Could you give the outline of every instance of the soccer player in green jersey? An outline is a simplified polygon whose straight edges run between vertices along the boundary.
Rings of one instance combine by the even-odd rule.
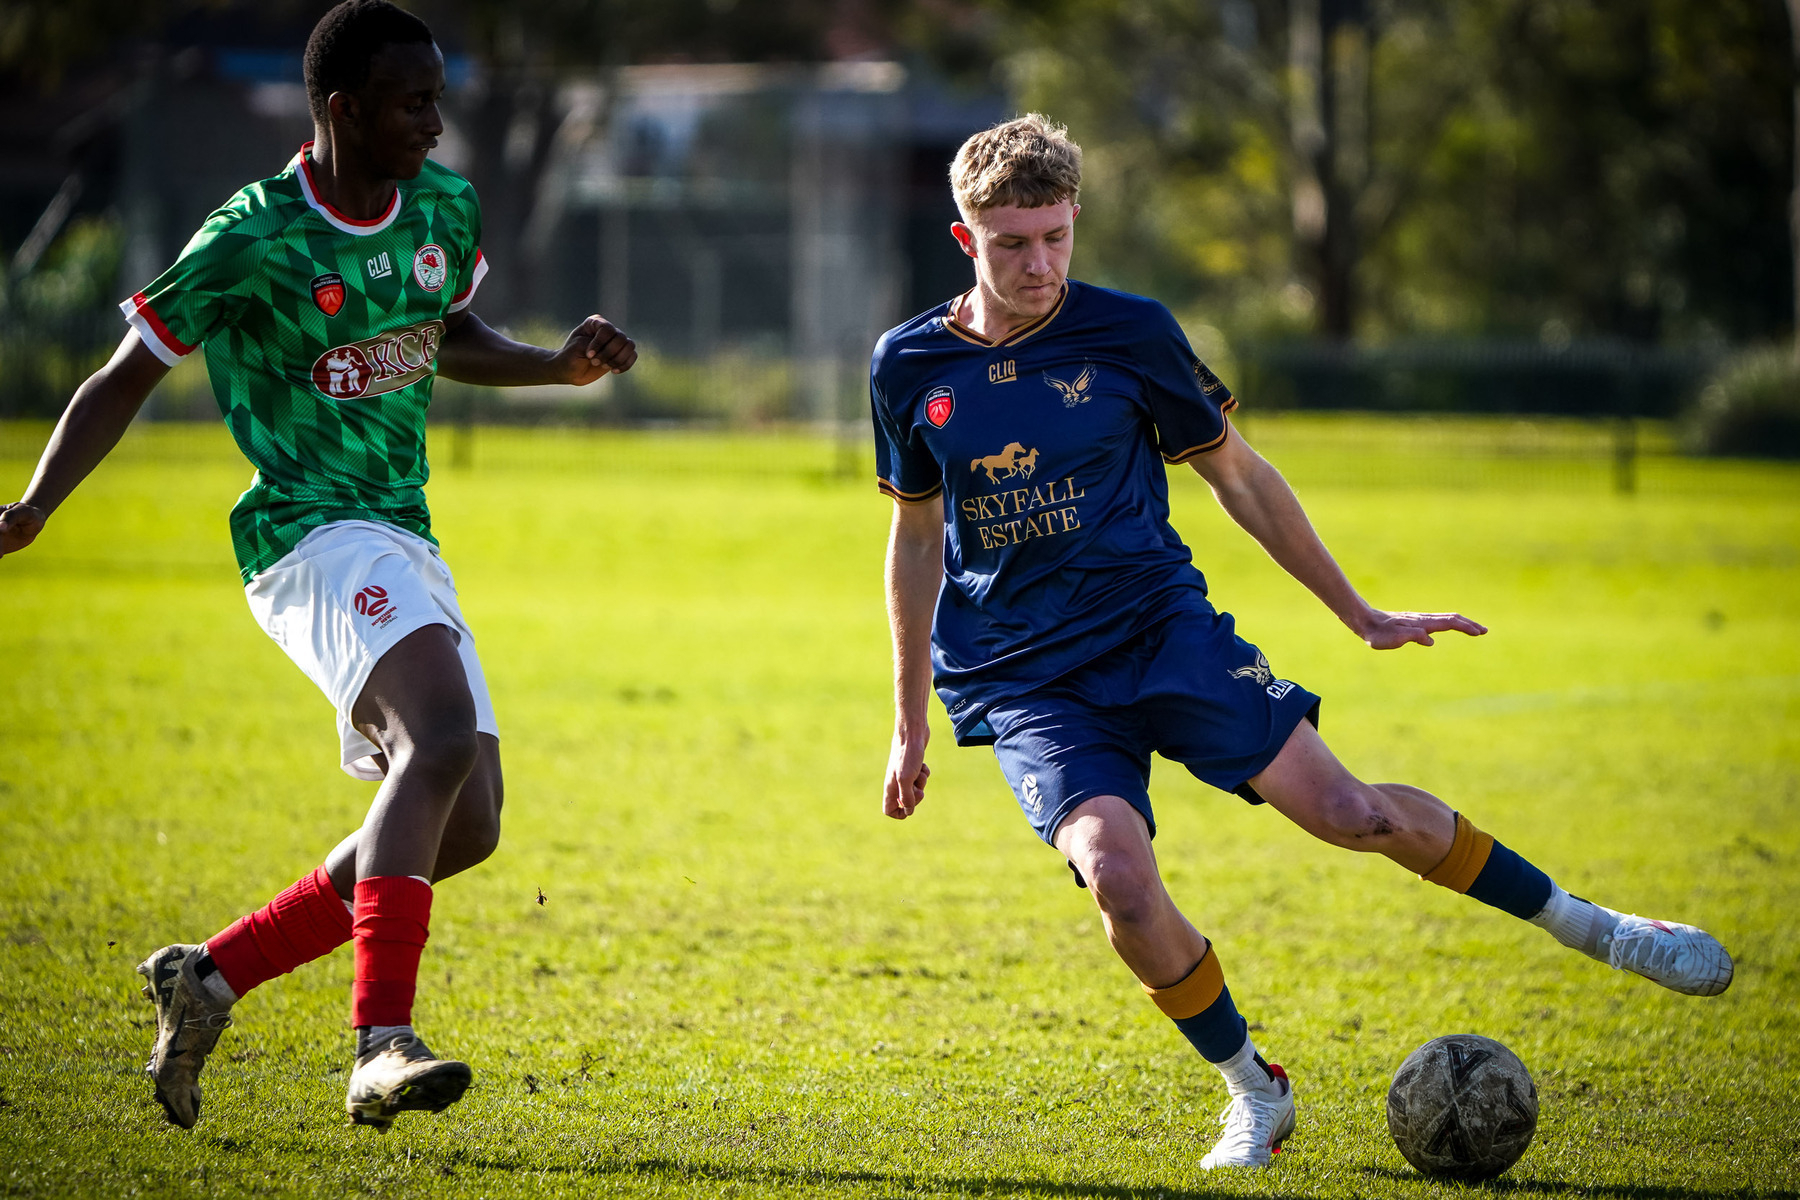
[[[237,1001],[252,988],[351,941],[356,959],[351,1009],[358,1043],[345,1106],[354,1122],[385,1131],[401,1110],[439,1111],[460,1098],[472,1076],[467,1064],[437,1058],[411,1028],[411,1011],[435,882],[482,862],[497,845],[502,791],[497,727],[471,634],[431,532],[426,502],[425,416],[436,374],[483,385],[586,384],[634,364],[635,345],[601,316],[588,317],[556,351],[517,343],[488,328],[468,307],[484,274],[479,202],[467,181],[427,159],[442,129],[443,58],[424,23],[384,0],[347,0],[323,16],[308,41],[304,71],[317,134],[279,175],[244,188],[208,219],[169,270],[121,306],[132,328],[110,361],[78,389],[52,436],[23,500],[0,508],[0,557],[27,547],[61,504],[116,443],[150,392],[175,363],[201,345],[222,415],[257,473],[230,516],[234,544],[253,615],[335,704],[346,771],[381,784],[364,823],[291,887],[202,944],[164,946],[139,966],[159,1021],[148,1072],[170,1121],[191,1128],[200,1113],[199,1073]]]

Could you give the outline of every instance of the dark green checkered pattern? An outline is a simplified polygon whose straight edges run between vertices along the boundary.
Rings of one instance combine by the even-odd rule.
[[[426,502],[425,422],[436,368],[406,387],[371,397],[333,399],[314,385],[313,365],[327,350],[445,317],[454,298],[471,286],[477,261],[481,214],[475,192],[463,177],[430,161],[417,179],[400,183],[400,209],[391,226],[371,234],[344,233],[309,204],[300,186],[298,160],[280,175],[245,187],[210,217],[169,269],[143,292],[144,302],[174,337],[189,345],[203,345],[213,390],[233,437],[258,470],[230,515],[234,546],[245,582],[289,553],[310,530],[332,521],[363,519],[385,522],[431,538]],[[437,291],[423,289],[413,274],[415,253],[430,243],[444,250],[449,274]],[[312,280],[333,271],[344,281],[343,307],[330,317],[313,298]],[[384,252],[390,272],[377,277]]]

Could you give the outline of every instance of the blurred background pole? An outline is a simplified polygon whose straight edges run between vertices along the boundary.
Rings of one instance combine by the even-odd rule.
[[[1793,163],[1794,181],[1790,199],[1791,252],[1793,257],[1794,346],[1793,352],[1796,365],[1800,367],[1800,0],[1787,0],[1790,25],[1793,71]]]

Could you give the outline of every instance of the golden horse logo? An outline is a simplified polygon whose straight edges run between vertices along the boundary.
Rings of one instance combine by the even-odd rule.
[[[1044,372],[1044,378],[1061,396],[1066,407],[1073,407],[1092,398],[1089,391],[1096,378],[1098,370],[1090,363],[1085,365],[1079,375],[1072,381],[1066,381]]]
[[[1014,478],[1029,479],[1034,472],[1038,456],[1036,447],[1027,452],[1019,442],[1009,443],[1000,453],[972,460],[970,469],[974,473],[985,469],[991,483],[997,483],[1004,479]]]

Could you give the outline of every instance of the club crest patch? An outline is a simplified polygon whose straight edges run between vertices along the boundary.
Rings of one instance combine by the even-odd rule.
[[[413,264],[413,275],[418,284],[426,291],[435,292],[441,289],[447,278],[447,257],[443,249],[435,244],[427,244],[416,252]]]
[[[935,427],[942,428],[953,415],[955,404],[953,390],[947,386],[942,386],[932,390],[926,397],[925,410],[927,420]]]
[[[331,272],[318,275],[311,282],[311,294],[316,306],[328,317],[333,317],[342,309],[346,296],[345,284],[340,273]]]

